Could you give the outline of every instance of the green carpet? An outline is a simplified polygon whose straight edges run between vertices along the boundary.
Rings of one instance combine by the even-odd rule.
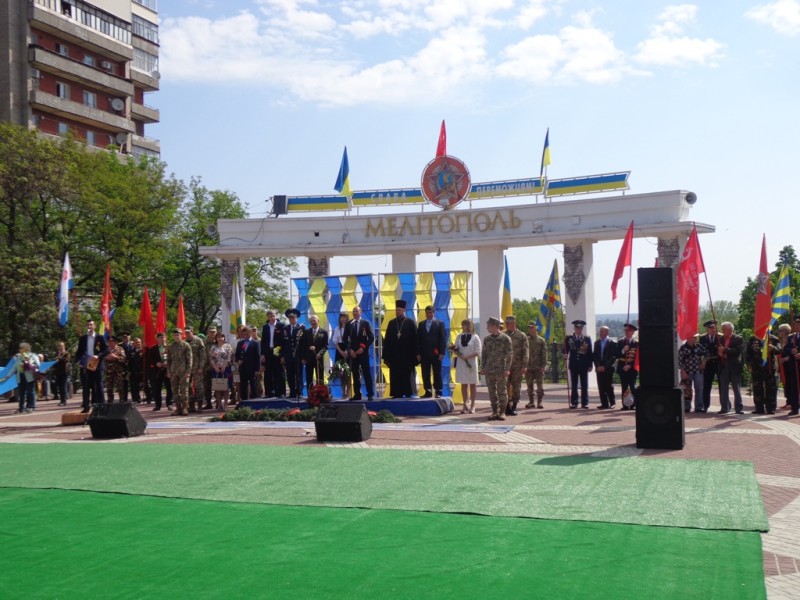
[[[548,457],[539,455],[407,451],[227,445],[187,445],[86,443],[82,444],[5,444],[0,447],[0,485],[9,487],[50,488],[119,492],[129,494],[271,504],[368,508],[477,514],[696,528],[767,531],[768,522],[751,463],[738,462],[637,458]]]
[[[727,598],[765,599],[766,595],[758,533],[548,520],[496,518],[471,515],[250,504],[71,491],[0,488],[0,513],[5,515],[0,526],[0,597],[5,599],[138,598],[371,598],[459,599],[524,598],[617,600],[646,598],[652,600]]]

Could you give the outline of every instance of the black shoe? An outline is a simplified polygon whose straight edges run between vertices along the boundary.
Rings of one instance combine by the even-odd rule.
[[[432,393],[427,391],[419,398],[426,399],[432,398]]]
[[[610,408],[607,406],[599,405],[601,406],[597,406],[594,408],[601,410],[605,410]]]
[[[59,401],[58,406],[66,406],[66,402],[60,402]]]
[[[512,409],[512,410],[506,412],[506,415],[511,416],[518,416],[518,412],[516,410]]]
[[[88,408],[84,408],[80,411],[82,414],[89,413],[90,409]]]
[[[585,409],[589,409],[589,405],[587,404],[585,404],[581,406],[583,407],[581,408]]]
[[[611,402],[609,406],[610,409],[614,409],[616,407],[616,403],[615,402]]]
[[[436,392],[435,394],[435,398],[442,398],[442,393],[440,392]]]
[[[765,414],[765,412],[760,410],[754,410],[749,414]]]
[[[579,406],[576,404],[570,404],[569,408],[571,409],[575,409]]]
[[[362,400],[362,396],[361,395],[357,395],[350,398],[350,401],[360,401]]]
[[[721,410],[716,413],[717,414],[727,414],[731,411],[727,410]]]
[[[153,408],[152,411],[160,411],[161,409],[161,407],[159,406],[157,406]]]
[[[799,414],[800,414],[800,411],[796,410],[791,410],[788,414],[788,416],[795,416]]]
[[[776,414],[775,411],[771,410],[769,410],[768,409],[767,414],[772,415]]]

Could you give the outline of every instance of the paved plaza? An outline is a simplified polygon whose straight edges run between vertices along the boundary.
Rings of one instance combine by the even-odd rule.
[[[774,416],[751,415],[752,400],[745,395],[746,415],[716,415],[716,399],[707,414],[686,414],[686,447],[680,451],[642,450],[635,448],[635,414],[629,411],[595,409],[596,401],[592,401],[591,408],[571,410],[567,407],[565,386],[547,385],[544,410],[527,409],[503,422],[487,421],[490,411],[485,389],[480,389],[475,415],[462,415],[458,404],[454,413],[440,417],[405,417],[401,424],[376,426],[370,439],[363,443],[329,445],[350,447],[355,451],[383,448],[406,450],[419,449],[458,452],[493,452],[578,455],[609,457],[639,455],[645,457],[745,461],[753,463],[769,519],[770,532],[762,535],[764,567],[768,597],[772,600],[800,599],[800,418],[788,418],[785,410]],[[202,426],[215,413],[207,412],[187,417],[171,417],[166,410],[154,413],[149,405],[141,405],[139,410],[151,426],[145,435],[136,438],[105,441],[94,441],[87,426],[60,426],[62,413],[79,411],[79,398],[73,398],[66,409],[51,401],[40,401],[35,413],[15,415],[16,403],[0,403],[0,443],[37,443],[236,444],[317,445],[313,423],[295,423],[272,427],[263,423],[236,423],[219,427]],[[456,427],[438,427],[434,425],[460,425]],[[587,502],[603,500],[587,498]]]

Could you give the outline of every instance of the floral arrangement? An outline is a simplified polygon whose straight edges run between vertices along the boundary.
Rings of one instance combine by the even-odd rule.
[[[309,393],[308,400],[309,405],[313,407],[317,407],[321,404],[328,403],[331,401],[331,394],[330,389],[325,385],[319,384],[312,387]]]
[[[469,370],[473,370],[473,365],[465,358],[461,357],[460,353],[456,344],[451,344],[448,348],[456,360],[462,360],[466,365]]]
[[[351,373],[351,369],[348,363],[342,360],[340,360],[335,362],[329,370],[329,379],[332,381],[340,380],[340,379],[349,377]]]
[[[276,357],[280,357],[281,355],[281,346],[276,346],[273,350],[273,355]]]
[[[278,410],[273,409],[255,410],[248,407],[244,407],[222,413],[209,420],[213,422],[265,421],[278,421],[285,422],[289,421],[308,422],[313,422],[317,415],[318,408],[310,408],[302,410],[297,408]],[[402,421],[387,410],[382,410],[378,412],[368,411],[370,421],[374,423],[398,423]]]

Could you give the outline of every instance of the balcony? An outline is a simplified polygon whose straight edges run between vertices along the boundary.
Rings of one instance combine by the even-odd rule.
[[[30,47],[29,52],[29,59],[32,66],[44,71],[61,75],[67,79],[87,84],[92,88],[97,89],[116,96],[132,96],[134,92],[134,87],[132,83],[103,71],[66,58],[62,56],[39,47]]]
[[[110,37],[94,31],[73,20],[46,9],[36,4],[30,4],[30,24],[49,32],[66,41],[120,61],[130,61],[133,57],[133,50],[131,46],[122,43]]]
[[[147,154],[160,154],[160,144],[159,140],[133,134],[130,136],[131,146],[131,152],[136,154],[136,148],[140,148],[145,150]]]
[[[160,75],[155,77],[152,75],[132,67],[131,66],[130,73],[131,81],[140,87],[145,91],[155,91],[159,89],[159,81]],[[157,74],[157,70],[152,72]]]
[[[158,123],[160,120],[160,115],[159,110],[145,105],[133,102],[131,108],[131,117],[136,120],[146,123]]]
[[[131,132],[135,131],[134,123],[129,119],[95,108],[89,107],[79,103],[37,90],[30,90],[30,103],[32,107],[63,118],[96,127],[100,123],[105,129],[120,130]]]

